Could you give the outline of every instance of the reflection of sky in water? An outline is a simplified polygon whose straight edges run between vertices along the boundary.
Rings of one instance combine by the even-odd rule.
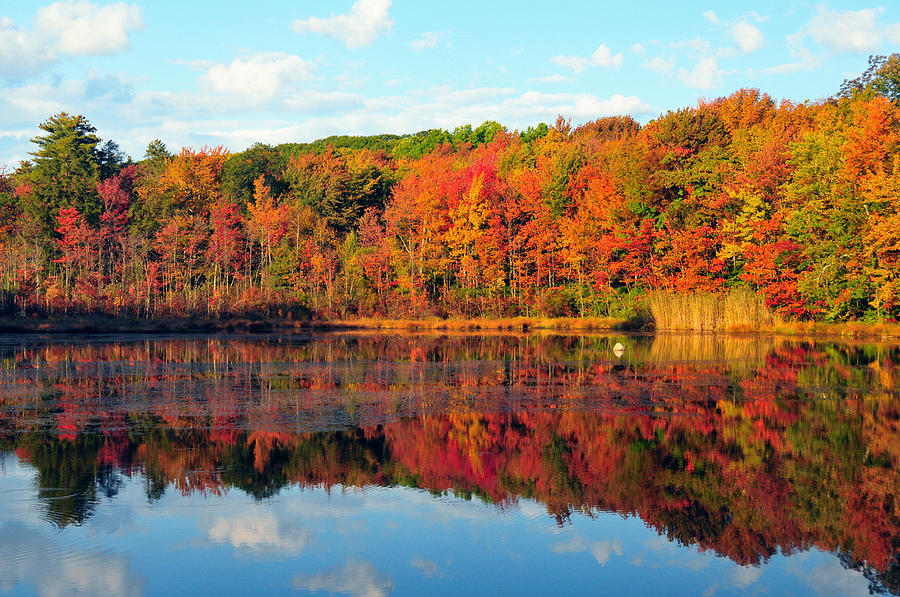
[[[540,504],[526,499],[503,511],[491,505],[404,488],[331,489],[287,489],[271,500],[256,501],[235,489],[223,496],[182,495],[170,490],[157,502],[148,502],[141,477],[127,478],[114,499],[102,498],[95,512],[83,525],[59,529],[47,521],[35,494],[33,469],[8,455],[0,459],[0,591],[4,594],[68,595],[76,592],[90,595],[300,593],[376,596],[391,594],[598,594],[756,594],[867,595],[867,583],[860,573],[842,567],[836,556],[815,550],[788,557],[775,556],[763,567],[741,567],[724,558],[669,542],[639,520],[606,513],[593,519],[577,514],[561,528]]]

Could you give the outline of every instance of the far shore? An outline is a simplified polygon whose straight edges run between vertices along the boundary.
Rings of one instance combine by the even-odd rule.
[[[541,317],[421,319],[357,318],[327,320],[275,318],[144,318],[101,316],[70,316],[66,317],[30,317],[0,318],[0,334],[122,334],[285,333],[308,331],[393,331],[446,333],[497,332],[560,332],[564,333],[615,332],[693,333],[698,331],[687,329],[654,329],[652,320],[627,320],[607,318],[545,318]],[[836,323],[810,322],[783,322],[759,327],[735,326],[713,332],[718,334],[741,335],[761,334],[778,336],[871,339],[900,339],[900,324],[852,322]]]
[[[34,317],[0,318],[0,334],[46,333],[50,334],[171,333],[257,333],[342,330],[445,331],[471,332],[480,331],[503,331],[526,332],[536,330],[548,330],[580,332],[595,331],[639,331],[646,328],[645,323],[605,318],[529,318],[525,317],[494,319],[487,318],[465,319],[395,319],[360,318],[328,320],[273,318],[145,318],[98,316],[70,316],[66,317]]]

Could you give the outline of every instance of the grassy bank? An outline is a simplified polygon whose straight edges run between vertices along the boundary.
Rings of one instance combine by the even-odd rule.
[[[747,329],[739,327],[731,328],[725,331],[732,333],[759,333],[786,336],[809,337],[832,337],[888,339],[900,338],[900,323],[877,323],[855,322],[830,323],[822,322],[782,322],[776,324],[764,326],[754,329]]]
[[[649,322],[604,318],[539,318],[517,317],[492,319],[484,318],[460,319],[373,319],[369,318],[341,320],[315,323],[329,328],[392,330],[397,329],[408,330],[461,331],[496,330],[527,331],[532,330],[583,331],[638,331]]]
[[[173,319],[155,319],[96,317],[69,317],[65,318],[16,318],[0,320],[0,333],[12,334],[29,333],[91,334],[122,333],[250,333],[287,332],[309,330],[374,330],[441,331],[527,331],[535,330],[582,331],[633,331],[641,329],[648,322],[601,318],[532,318],[480,319],[385,319],[363,318],[336,320],[248,319],[237,318],[219,319],[185,318]]]
[[[301,320],[286,318],[230,318],[218,319],[184,318],[155,319],[104,317],[0,318],[0,334],[102,334],[265,333],[280,332],[285,333],[316,330],[359,330],[431,332],[468,332],[491,331],[528,332],[532,331],[567,332],[613,332],[642,331],[735,334],[761,334],[796,337],[900,338],[900,324],[851,322],[837,323],[783,321],[771,314],[757,297],[733,293],[729,295],[679,295],[662,293],[648,296],[649,313],[646,317],[629,320],[607,318],[554,318],[524,317],[508,318],[402,319],[357,318],[336,320]]]
[[[503,319],[454,319],[442,320],[352,319],[333,321],[306,322],[297,329],[317,329],[433,331],[437,332],[448,331],[548,331],[571,332],[602,332],[607,331],[630,332],[647,331],[737,335],[760,334],[776,336],[805,337],[887,338],[900,338],[900,324],[874,324],[859,322],[829,323],[819,322],[788,322],[777,320],[762,320],[753,325],[747,325],[746,320],[736,321],[728,317],[728,324],[714,327],[678,327],[668,328],[655,326],[651,320],[621,320],[598,318],[523,318]]]

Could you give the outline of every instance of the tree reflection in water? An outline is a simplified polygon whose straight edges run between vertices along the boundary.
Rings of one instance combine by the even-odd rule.
[[[115,497],[124,476],[141,476],[151,501],[168,492],[220,494],[237,488],[263,501],[288,486],[407,486],[477,498],[506,509],[522,498],[538,499],[561,525],[573,513],[613,512],[640,518],[671,540],[713,551],[744,565],[762,563],[779,551],[787,554],[814,547],[840,553],[843,566],[864,571],[874,590],[900,592],[900,503],[900,403],[896,392],[900,351],[892,346],[686,336],[641,337],[324,335],[258,339],[204,339],[8,344],[0,349],[0,450],[13,452],[36,468],[48,519],[60,526],[81,523],[94,512],[100,496]],[[617,359],[610,350],[616,342],[627,343],[626,359]]]

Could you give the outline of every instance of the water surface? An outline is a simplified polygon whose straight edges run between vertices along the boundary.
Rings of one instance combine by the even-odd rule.
[[[259,593],[376,595],[438,593],[544,594],[548,593],[861,595],[900,592],[900,474],[900,404],[896,384],[900,371],[900,350],[894,346],[702,336],[456,336],[323,334],[256,338],[75,338],[0,337],[0,593],[13,595]],[[616,341],[628,346],[622,359],[611,352]]]

